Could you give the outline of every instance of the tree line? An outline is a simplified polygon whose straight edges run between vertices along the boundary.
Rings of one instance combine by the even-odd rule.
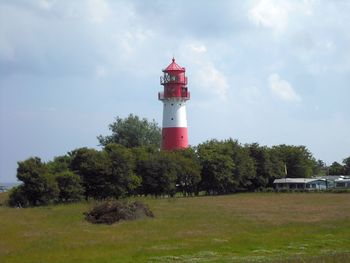
[[[305,146],[280,145],[271,147],[261,146],[257,143],[243,145],[236,140],[210,140],[193,147],[181,150],[168,152],[159,150],[161,131],[157,124],[130,114],[126,119],[117,117],[115,122],[109,125],[113,135],[97,137],[103,149],[99,150],[85,147],[73,150],[65,155],[56,157],[51,161],[44,163],[37,157],[32,157],[24,161],[18,162],[17,177],[22,183],[11,192],[9,200],[10,205],[23,207],[92,199],[100,200],[114,198],[120,198],[135,195],[156,196],[174,196],[177,192],[186,195],[197,195],[201,192],[211,195],[260,190],[272,186],[274,179],[284,177],[310,177],[315,174],[319,174],[325,171],[324,163],[316,160]],[[349,157],[344,162],[345,171],[350,171]]]

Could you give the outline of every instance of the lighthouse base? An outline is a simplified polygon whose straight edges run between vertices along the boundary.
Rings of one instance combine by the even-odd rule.
[[[165,150],[174,150],[178,149],[187,148],[188,146],[188,132],[187,127],[170,127],[168,128],[163,128],[162,131],[162,149]]]

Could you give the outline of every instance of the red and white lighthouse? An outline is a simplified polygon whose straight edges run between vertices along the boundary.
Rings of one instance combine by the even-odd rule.
[[[162,134],[162,144],[161,148],[164,150],[174,150],[188,147],[188,136],[186,110],[186,101],[190,99],[190,94],[187,87],[187,78],[185,75],[185,68],[175,63],[174,57],[171,64],[163,70],[164,75],[160,77],[160,84],[164,86],[163,92],[158,92],[158,99],[163,102],[163,111]]]

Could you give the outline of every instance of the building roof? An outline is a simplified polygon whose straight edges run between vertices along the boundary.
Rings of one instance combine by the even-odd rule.
[[[281,178],[279,179],[275,179],[273,183],[275,184],[276,183],[282,184],[285,183],[310,183],[316,181],[325,181],[324,179],[314,178]]]
[[[350,177],[349,175],[327,175],[323,176],[315,176],[314,178],[321,179],[334,180],[332,181],[339,179],[349,179]]]
[[[335,182],[350,182],[350,178],[338,178],[340,179],[336,179]]]
[[[185,71],[185,68],[180,66],[175,62],[175,58],[173,58],[172,61],[172,63],[167,67],[163,70],[163,72],[172,71]]]

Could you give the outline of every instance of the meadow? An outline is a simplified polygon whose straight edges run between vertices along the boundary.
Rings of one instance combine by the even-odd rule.
[[[156,217],[127,222],[122,222],[111,225],[93,225],[84,220],[83,213],[91,208],[93,203],[84,202],[75,204],[57,205],[23,209],[9,208],[4,205],[6,194],[0,193],[0,262],[66,263],[73,262],[203,262],[350,262],[350,194],[320,193],[252,193],[218,196],[209,196],[185,198],[166,198],[162,199],[140,198],[143,202],[147,203]]]

